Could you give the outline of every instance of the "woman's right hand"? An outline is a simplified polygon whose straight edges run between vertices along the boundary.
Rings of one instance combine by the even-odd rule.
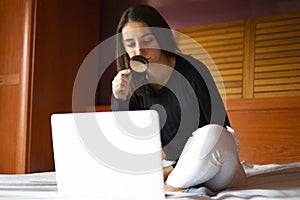
[[[126,101],[127,97],[129,93],[130,84],[132,76],[131,72],[130,74],[130,69],[124,69],[126,70],[121,70],[114,78],[112,82],[112,91],[115,98],[119,100]]]

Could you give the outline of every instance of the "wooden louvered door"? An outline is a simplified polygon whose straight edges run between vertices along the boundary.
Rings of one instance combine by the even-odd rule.
[[[300,13],[266,17],[256,19],[246,20],[187,28],[178,30],[182,34],[177,34],[178,45],[182,52],[192,55],[207,65],[216,81],[222,95],[230,99],[270,97],[289,96],[300,96]],[[195,48],[195,43],[204,48]]]
[[[205,64],[210,70],[216,82],[222,96],[225,96],[224,85],[226,89],[226,95],[232,98],[242,98],[242,84],[244,47],[245,35],[244,36],[245,28],[245,21],[239,21],[237,22],[231,22],[183,29],[178,31],[185,35],[177,34],[178,46],[182,52],[193,56]],[[193,40],[189,39],[190,36]]]
[[[258,19],[256,22],[255,39],[254,76],[254,97],[299,96],[300,94],[300,14],[296,14],[292,15],[288,15]]]

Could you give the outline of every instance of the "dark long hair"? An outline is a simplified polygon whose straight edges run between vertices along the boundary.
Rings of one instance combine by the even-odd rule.
[[[150,6],[146,5],[136,5],[127,9],[123,14],[119,22],[117,29],[117,40],[116,45],[117,63],[117,67],[118,71],[124,69],[129,68],[128,63],[129,57],[126,52],[123,44],[122,31],[127,22],[131,21],[140,22],[147,24],[150,28],[164,54],[167,56],[172,56],[178,49],[172,32],[168,24],[158,11],[154,8]],[[162,28],[164,30],[160,31],[158,28]]]

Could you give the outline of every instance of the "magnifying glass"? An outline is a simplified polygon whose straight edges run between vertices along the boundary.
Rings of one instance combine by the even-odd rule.
[[[146,86],[145,86],[147,83],[146,78],[146,74],[148,69],[149,63],[147,59],[144,56],[138,55],[134,56],[129,60],[129,66],[132,71],[132,74],[135,75],[136,80],[138,80],[140,81],[142,86],[141,89],[145,95],[147,93]]]
[[[143,56],[139,55],[135,56],[133,56],[129,61],[129,65],[132,71],[138,74],[145,75],[148,69],[149,63],[147,59]]]

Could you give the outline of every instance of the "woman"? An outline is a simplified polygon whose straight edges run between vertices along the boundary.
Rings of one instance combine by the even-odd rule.
[[[245,182],[245,174],[239,162],[235,137],[228,129],[230,125],[223,103],[216,86],[206,66],[191,56],[180,54],[169,26],[157,10],[152,7],[144,5],[138,5],[130,8],[125,11],[120,20],[117,31],[117,58],[118,73],[112,82],[112,110],[134,110],[153,109],[159,112],[161,123],[161,139],[166,162],[164,173],[166,181],[166,191],[193,191],[189,188],[197,187],[201,184],[214,191],[226,188],[243,186]],[[144,76],[133,75],[130,69],[129,59],[137,55],[144,56],[149,62],[148,70]]]

